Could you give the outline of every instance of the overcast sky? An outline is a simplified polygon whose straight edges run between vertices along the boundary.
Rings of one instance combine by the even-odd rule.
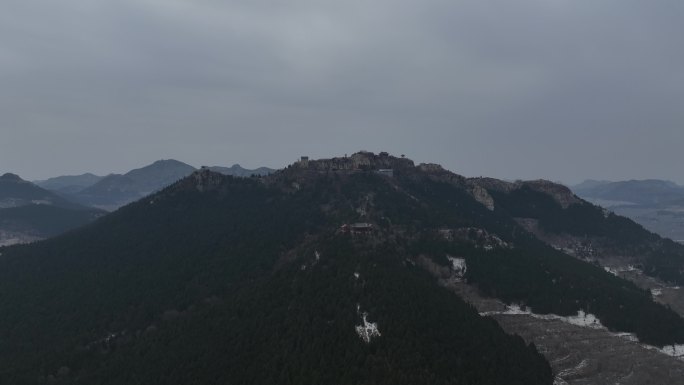
[[[230,165],[283,167],[301,155],[326,157],[365,150],[405,154],[417,162],[434,162],[463,175],[517,179],[545,178],[573,183],[586,179],[666,178],[684,183],[684,1],[664,0],[335,0],[1,0],[0,5],[0,172],[15,172],[29,180],[65,174],[124,172],[162,158],[174,158],[195,165]]]

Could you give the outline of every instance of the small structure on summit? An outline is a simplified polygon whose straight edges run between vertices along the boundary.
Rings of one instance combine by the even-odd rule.
[[[341,226],[339,230],[341,233],[354,235],[361,234],[368,234],[372,232],[374,228],[372,224],[368,223],[355,223],[351,224],[345,224]]]
[[[372,231],[373,229],[373,225],[369,223],[355,223],[350,226],[351,231],[355,233],[368,233]]]
[[[376,170],[375,172],[380,175],[392,178],[394,176],[394,172],[393,169],[378,169],[380,170]]]
[[[306,169],[312,172],[326,173],[332,171],[342,173],[371,172],[377,172],[383,175],[392,176],[398,171],[414,167],[414,163],[410,159],[393,157],[388,152],[383,152],[379,155],[366,151],[361,151],[348,156],[325,159],[311,159],[307,156],[303,156],[293,165],[301,169]]]

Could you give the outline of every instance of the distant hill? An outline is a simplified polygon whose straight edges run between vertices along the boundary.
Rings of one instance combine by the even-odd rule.
[[[6,174],[0,177],[0,245],[7,245],[35,241],[57,235],[90,222],[104,214],[102,211],[86,207],[69,201],[53,192],[46,190],[20,178],[14,174]]]
[[[157,191],[191,174],[197,168],[179,161],[171,159],[157,161],[147,166],[132,170],[124,174],[111,174],[105,177],[100,177],[90,174],[73,177],[58,177],[42,182],[52,189],[81,204],[111,211]],[[254,175],[264,176],[276,171],[265,167],[252,170],[243,168],[236,164],[231,167],[212,166],[208,168],[221,174],[242,177],[248,177]],[[94,183],[86,186],[90,182]]]
[[[612,183],[613,182],[609,181],[588,179],[576,185],[572,186],[572,190],[576,193],[582,191],[590,191],[601,186]]]
[[[35,184],[45,189],[68,194],[78,193],[84,189],[93,185],[105,177],[96,175],[89,173],[85,173],[85,174],[70,176],[62,176],[51,178],[44,180],[34,181]]]
[[[646,205],[665,204],[672,201],[684,199],[684,187],[678,185],[670,181],[651,179],[653,180],[635,180],[611,182],[586,181],[573,187],[573,191],[578,195],[584,198],[606,200],[604,201],[624,202],[642,205]]]
[[[129,171],[125,174],[111,174],[103,178],[96,183],[76,193],[67,196],[82,204],[107,210],[113,210],[150,194],[190,174],[197,169],[180,161],[172,160],[159,160],[147,166]]]
[[[66,208],[83,208],[82,206],[72,202],[54,193],[22,179],[17,174],[6,173],[0,177],[0,209],[17,207],[34,204],[38,204],[49,205]]]
[[[671,181],[659,180],[637,180],[610,182],[588,180],[571,188],[579,196],[596,204],[607,208],[619,214],[630,218],[646,228],[663,236],[679,241],[684,241],[684,188]]]

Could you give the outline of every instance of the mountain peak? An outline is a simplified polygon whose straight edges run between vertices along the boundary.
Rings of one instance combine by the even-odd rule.
[[[145,167],[158,167],[162,166],[169,167],[193,167],[183,162],[173,159],[161,159],[155,161],[151,164]]]
[[[10,173],[6,173],[1,176],[0,175],[0,180],[6,181],[23,182],[24,180],[16,174]]]
[[[306,156],[301,157],[299,161],[295,162],[293,166],[300,169],[305,169],[317,171],[330,171],[345,170],[349,171],[360,170],[401,169],[411,168],[415,166],[413,161],[403,156],[401,158],[393,156],[386,152],[381,152],[377,155],[372,152],[366,151],[360,151],[349,156],[313,160]]]
[[[153,164],[173,163],[183,163],[179,161],[174,159],[160,159],[155,161],[154,160]]]

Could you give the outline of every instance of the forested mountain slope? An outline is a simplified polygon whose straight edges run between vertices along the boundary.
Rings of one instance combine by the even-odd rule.
[[[497,209],[508,214],[545,242],[588,261],[598,263],[607,258],[617,257],[623,260],[625,265],[631,264],[646,274],[674,284],[684,284],[684,246],[673,241],[646,230],[642,226],[627,218],[573,196],[571,192],[561,186],[555,185],[559,190],[555,197],[535,188],[528,182],[519,184],[491,184],[488,191],[497,203]],[[562,197],[567,200],[574,200],[569,205],[558,201]]]
[[[264,384],[348,383],[371,384],[552,384],[550,367],[533,345],[526,345],[520,337],[506,335],[492,318],[482,317],[456,295],[438,285],[427,266],[441,266],[480,288],[484,294],[525,305],[540,313],[572,314],[581,309],[595,314],[611,329],[635,333],[644,342],[659,345],[684,342],[684,321],[672,311],[654,302],[647,292],[596,267],[553,249],[522,227],[489,186],[469,180],[432,165],[415,166],[411,160],[359,152],[350,157],[298,162],[272,175],[259,178],[234,178],[202,169],[163,190],[123,208],[78,231],[34,245],[0,249],[0,333],[0,382],[23,384],[52,382],[75,384]]]

